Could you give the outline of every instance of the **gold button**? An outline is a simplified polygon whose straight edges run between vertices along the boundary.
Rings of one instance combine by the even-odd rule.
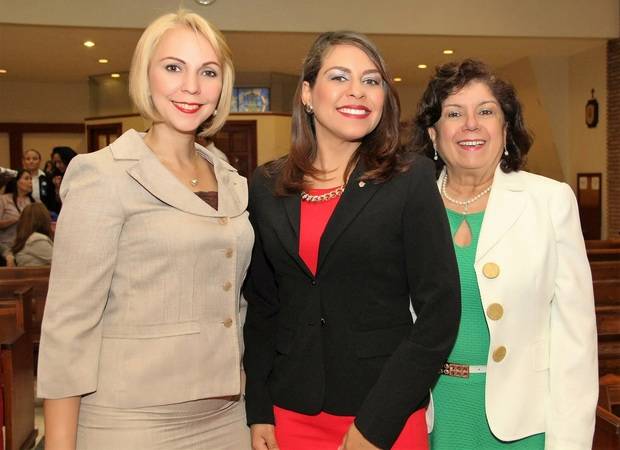
[[[218,222],[222,225],[226,225],[228,222],[228,218],[226,217],[222,217],[218,219]]]
[[[224,283],[223,288],[224,291],[229,291],[232,287],[232,283],[228,281]]]
[[[495,362],[500,362],[505,358],[507,351],[506,347],[504,346],[500,346],[494,350],[492,357]]]
[[[504,313],[502,305],[498,303],[491,303],[487,308],[487,315],[490,319],[495,321],[501,319]]]
[[[225,255],[227,258],[231,258],[232,257],[234,252],[233,253],[233,249],[229,248],[227,250],[226,248]]]
[[[228,318],[223,321],[223,325],[227,328],[230,328],[232,326],[233,322],[234,321],[230,318]]]
[[[498,265],[495,263],[490,262],[485,264],[484,265],[482,270],[485,277],[491,279],[498,277],[500,273],[500,269]]]

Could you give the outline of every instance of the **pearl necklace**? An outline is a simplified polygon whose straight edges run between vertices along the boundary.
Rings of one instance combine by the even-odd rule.
[[[482,191],[473,197],[469,199],[463,201],[451,198],[446,192],[446,188],[448,177],[447,172],[446,172],[441,185],[441,193],[447,200],[464,208],[463,215],[467,215],[469,205],[475,202],[490,192],[492,187],[492,184]]]
[[[322,202],[330,200],[337,197],[341,196],[345,188],[345,184],[344,184],[326,193],[318,195],[312,195],[304,191],[301,192],[301,200],[308,202]]]

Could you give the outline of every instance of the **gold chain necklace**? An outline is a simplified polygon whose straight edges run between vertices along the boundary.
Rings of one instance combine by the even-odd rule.
[[[341,196],[345,189],[345,184],[344,184],[326,193],[318,195],[312,195],[304,191],[301,192],[301,200],[308,202],[324,202],[332,199]]]

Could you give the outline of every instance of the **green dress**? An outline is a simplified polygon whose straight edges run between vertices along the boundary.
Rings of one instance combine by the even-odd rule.
[[[494,449],[527,450],[544,450],[544,433],[534,435],[517,441],[504,442],[494,437],[489,427],[485,413],[485,386],[486,374],[470,374],[469,378],[460,378],[441,375],[433,390],[434,412],[434,427],[430,438],[431,450],[490,450]],[[460,276],[462,309],[460,326],[456,342],[448,359],[450,362],[471,365],[486,365],[489,351],[490,339],[474,268],[475,255],[484,214],[483,212],[468,214],[466,219],[472,233],[472,240],[470,246],[462,247],[455,244],[455,249]],[[455,211],[447,210],[452,234],[454,236],[463,219],[463,215]]]

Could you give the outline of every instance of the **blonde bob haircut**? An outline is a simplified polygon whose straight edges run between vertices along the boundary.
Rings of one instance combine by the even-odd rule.
[[[209,41],[220,61],[222,73],[222,91],[216,108],[218,113],[213,115],[202,124],[200,135],[206,137],[214,135],[224,124],[230,111],[234,81],[234,69],[230,49],[222,34],[201,16],[190,11],[181,9],[174,13],[170,13],[162,16],[153,21],[145,30],[140,38],[133,55],[129,78],[129,94],[140,114],[145,118],[156,121],[161,119],[152,101],[149,82],[149,68],[154,51],[165,32],[176,27],[186,27],[203,36]]]

